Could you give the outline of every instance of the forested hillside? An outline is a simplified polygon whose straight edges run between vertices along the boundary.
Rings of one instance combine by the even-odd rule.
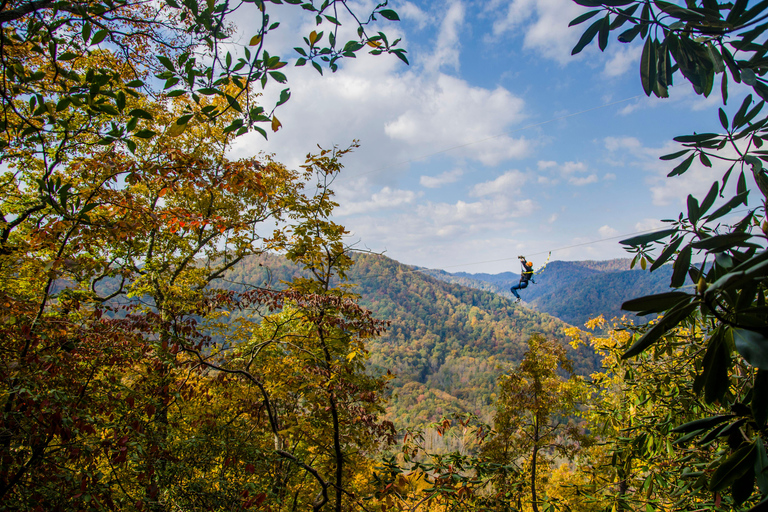
[[[608,319],[626,314],[620,307],[623,302],[632,298],[662,292],[668,289],[672,268],[666,265],[652,273],[638,268],[630,270],[630,259],[614,259],[602,261],[552,261],[546,267],[521,294],[528,307],[547,313],[573,325],[580,326],[591,318],[601,315]],[[477,273],[449,273],[442,271],[424,271],[438,279],[496,293],[508,298],[512,297],[508,288],[519,280],[519,274],[507,272],[497,274]]]
[[[564,323],[554,317],[522,306],[515,306],[508,299],[497,294],[439,280],[381,255],[357,254],[349,275],[352,290],[360,295],[359,303],[372,311],[376,318],[390,322],[389,327],[381,336],[367,340],[367,347],[371,354],[370,368],[373,372],[394,374],[391,384],[393,392],[388,405],[388,416],[400,427],[435,420],[450,412],[472,412],[487,416],[494,408],[496,379],[503,366],[520,360],[527,347],[526,342],[533,333],[540,333],[549,338],[564,341]],[[281,281],[290,281],[301,272],[282,258],[272,255],[247,258],[230,272],[228,280],[233,290],[242,291],[251,286],[275,286]],[[587,373],[595,368],[594,356],[587,349],[581,353],[571,353],[577,372]]]

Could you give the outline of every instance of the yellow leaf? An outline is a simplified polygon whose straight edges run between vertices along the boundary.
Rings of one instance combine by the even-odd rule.
[[[171,137],[176,137],[182,134],[186,129],[188,125],[187,123],[183,124],[173,123],[167,130],[166,134]]]
[[[261,35],[260,35],[256,34],[258,35],[253,36],[250,41],[249,44],[251,46],[255,46],[259,45],[262,39]]]
[[[318,38],[318,35],[316,31],[312,31],[309,36],[309,40],[311,45],[314,45]]]
[[[382,44],[378,41],[367,41],[367,45],[371,46],[372,47],[377,48],[381,47]]]
[[[274,117],[273,115],[271,126],[273,132],[277,132],[280,127],[282,126],[280,122],[275,115]]]

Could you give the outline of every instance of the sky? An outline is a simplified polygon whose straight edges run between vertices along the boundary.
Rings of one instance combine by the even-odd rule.
[[[700,97],[679,76],[667,99],[646,98],[639,79],[640,41],[623,45],[613,37],[604,53],[593,44],[575,57],[570,52],[589,23],[569,29],[568,23],[585,10],[569,0],[436,0],[389,2],[402,21],[381,23],[378,27],[408,51],[409,66],[393,56],[368,56],[344,60],[338,72],[319,74],[309,66],[293,67],[297,34],[309,34],[314,24],[295,8],[280,7],[272,16],[282,23],[270,42],[290,65],[284,68],[292,98],[275,112],[283,126],[267,140],[253,132],[237,139],[231,155],[245,158],[265,151],[290,167],[299,167],[307,153],[335,145],[346,147],[357,139],[361,146],[343,160],[345,168],[332,186],[339,206],[332,218],[349,229],[348,244],[385,255],[406,264],[468,273],[518,271],[517,255],[527,255],[539,268],[551,250],[551,260],[602,260],[628,256],[617,241],[641,231],[662,227],[661,219],[677,218],[689,193],[702,198],[725,169],[695,165],[683,177],[665,177],[676,164],[657,159],[680,148],[673,136],[721,130],[716,109],[722,104],[718,86],[709,98]],[[748,91],[732,87],[726,111],[733,115]],[[255,16],[241,16],[238,28],[246,42],[254,33]],[[280,90],[269,86],[264,92],[265,104],[274,103]],[[365,1],[353,4],[360,13],[376,5]]]

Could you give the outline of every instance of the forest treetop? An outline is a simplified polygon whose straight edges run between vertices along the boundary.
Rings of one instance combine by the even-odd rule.
[[[70,138],[87,126],[96,143],[107,144],[122,140],[130,150],[135,149],[137,139],[149,139],[162,130],[176,136],[191,123],[214,121],[232,110],[224,130],[240,134],[252,129],[267,134],[262,124],[275,131],[281,127],[274,110],[290,98],[290,89],[283,89],[276,104],[269,108],[254,101],[255,93],[271,82],[286,84],[287,78],[280,70],[288,63],[270,50],[271,35],[280,27],[280,21],[270,16],[271,8],[283,1],[249,0],[234,2],[114,0],[97,2],[39,0],[4,2],[0,9],[0,60],[3,74],[0,89],[3,110],[0,125],[4,134],[0,142],[4,160],[22,147],[41,144],[47,137]],[[285,1],[314,19],[315,29],[295,43],[299,66],[309,63],[322,73],[324,67],[336,72],[339,61],[366,50],[372,54],[392,53],[407,63],[404,50],[382,32],[373,32],[377,20],[399,20],[385,0],[364,16],[354,10],[347,0]],[[141,94],[158,99],[186,98],[171,124],[157,127],[151,112],[130,102]],[[244,47],[236,46],[233,16],[247,8],[259,13],[260,25]],[[350,24],[356,37],[344,41],[337,39],[342,22]],[[224,100],[220,107],[207,100],[218,97]],[[97,119],[103,123],[88,126]]]

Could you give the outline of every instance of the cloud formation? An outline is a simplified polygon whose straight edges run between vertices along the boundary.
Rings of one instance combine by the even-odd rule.
[[[453,170],[444,172],[435,177],[422,175],[419,181],[422,186],[429,188],[439,188],[447,184],[453,183],[459,180],[463,174],[463,170],[457,168]]]
[[[585,9],[570,0],[513,0],[509,2],[491,1],[487,8],[488,12],[502,11],[502,15],[493,22],[492,29],[492,36],[496,39],[506,34],[518,32],[522,30],[524,34],[524,47],[543,56],[564,64],[572,61],[571,51],[580,38],[581,32],[577,30],[569,29],[568,25],[571,20],[583,13]]]

